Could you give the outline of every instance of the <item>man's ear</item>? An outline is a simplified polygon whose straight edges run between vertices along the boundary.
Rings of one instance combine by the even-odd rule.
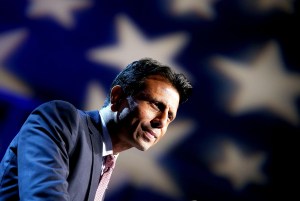
[[[113,87],[110,94],[111,108],[112,111],[117,111],[119,108],[121,104],[121,101],[124,100],[125,96],[124,92],[123,91],[121,86],[119,85],[117,85]]]

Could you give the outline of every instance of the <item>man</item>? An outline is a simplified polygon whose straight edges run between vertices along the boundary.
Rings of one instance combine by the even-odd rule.
[[[68,200],[78,201],[99,199],[96,193],[101,177],[104,177],[106,156],[113,154],[115,158],[121,152],[133,147],[145,151],[160,141],[166,132],[169,124],[175,119],[179,105],[187,100],[193,88],[184,75],[175,73],[168,67],[160,64],[154,60],[146,58],[131,63],[116,77],[111,86],[109,95],[100,111],[82,111],[77,109],[69,103],[57,100],[42,104],[31,113],[17,135],[11,143],[2,160],[0,168],[0,200],[49,200],[53,201]],[[104,199],[101,194],[99,200]]]

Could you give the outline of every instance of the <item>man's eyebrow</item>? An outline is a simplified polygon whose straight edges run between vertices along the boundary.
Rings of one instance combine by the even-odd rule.
[[[138,93],[133,97],[142,98],[143,98],[146,99],[144,98],[151,99],[153,100],[154,98],[144,91],[142,91]]]

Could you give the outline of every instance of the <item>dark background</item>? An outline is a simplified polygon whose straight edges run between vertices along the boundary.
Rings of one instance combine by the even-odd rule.
[[[144,154],[135,150],[131,150],[119,156],[116,169],[113,175],[108,194],[107,201],[164,200],[175,201],[192,200],[235,201],[244,200],[267,201],[272,200],[282,190],[276,191],[274,185],[281,184],[289,190],[285,197],[291,196],[293,188],[290,182],[299,176],[296,164],[297,142],[296,138],[299,133],[300,60],[299,55],[299,1],[293,0],[181,0],[134,0],[87,1],[83,0],[31,1],[1,0],[0,5],[0,153],[2,157],[8,145],[32,110],[41,103],[55,99],[62,99],[70,102],[80,109],[88,110],[100,108],[112,80],[122,68],[133,61],[145,57],[151,57],[171,66],[176,70],[186,73],[194,86],[194,93],[191,99],[179,109],[177,120],[171,127],[162,142]]]

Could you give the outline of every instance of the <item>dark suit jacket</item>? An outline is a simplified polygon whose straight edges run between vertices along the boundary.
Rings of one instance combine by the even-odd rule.
[[[98,185],[102,163],[102,152],[101,121],[98,111],[93,111],[85,112],[77,109],[69,103],[62,101],[51,101],[40,106],[32,112],[8,148],[1,162],[0,171],[0,201],[7,200],[11,201],[22,200],[34,201],[39,200],[59,201],[66,200],[78,201],[93,200]]]

